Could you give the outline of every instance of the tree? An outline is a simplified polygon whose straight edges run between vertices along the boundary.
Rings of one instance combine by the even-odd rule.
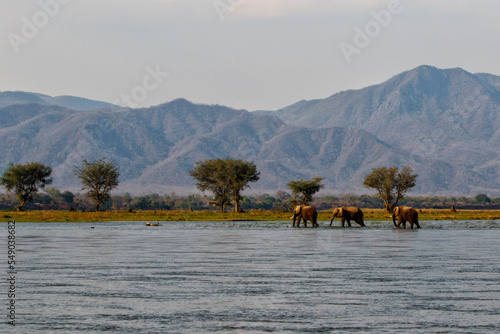
[[[324,187],[324,184],[321,184],[324,178],[320,177],[316,177],[311,180],[305,180],[301,179],[296,181],[292,181],[287,184],[288,187],[291,191],[294,198],[298,199],[299,203],[304,204],[309,204],[312,200],[312,196],[316,193],[322,188]]]
[[[66,191],[61,194],[61,196],[62,200],[68,205],[69,205],[73,204],[75,195],[71,192],[70,191]]]
[[[371,173],[366,176],[363,185],[368,188],[376,189],[380,198],[384,201],[385,208],[388,212],[392,212],[394,208],[401,199],[404,198],[404,194],[409,190],[415,186],[418,175],[413,173],[412,167],[406,166],[399,172],[399,167],[392,167],[388,168],[384,167],[378,168],[373,168]]]
[[[485,204],[490,203],[493,201],[485,194],[479,194],[474,197],[474,199],[475,201],[480,204]]]
[[[248,183],[257,181],[260,175],[254,163],[241,160],[227,159],[214,159],[196,162],[196,167],[189,173],[197,182],[197,187],[202,191],[210,191],[214,194],[213,203],[221,208],[221,212],[225,211],[226,207],[230,202],[232,198],[235,203],[235,211],[240,212],[239,203],[241,200],[241,191],[248,187]]]
[[[53,203],[53,204],[57,204],[61,202],[62,200],[62,195],[60,191],[58,189],[54,188],[50,188],[45,191],[47,194],[51,199]]]
[[[0,183],[9,191],[15,189],[15,193],[20,203],[17,210],[22,211],[26,202],[31,202],[40,189],[44,189],[46,186],[51,184],[53,180],[50,176],[52,172],[52,168],[41,163],[37,162],[32,162],[25,164],[10,164],[7,170],[0,179]]]
[[[93,201],[96,212],[107,201],[110,199],[110,192],[119,185],[119,178],[120,174],[119,169],[116,165],[115,161],[111,161],[107,162],[105,158],[89,162],[83,159],[83,164],[81,167],[75,166],[75,174],[81,181],[83,186],[81,190],[88,190],[87,196]]]
[[[248,187],[250,182],[255,182],[259,180],[260,173],[257,170],[256,165],[252,162],[247,162],[242,160],[238,160],[226,159],[229,166],[230,189],[231,197],[235,204],[235,212],[241,212],[240,203],[242,199],[241,192]]]

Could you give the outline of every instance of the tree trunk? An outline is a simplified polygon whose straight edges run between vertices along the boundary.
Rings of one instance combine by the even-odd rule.
[[[239,203],[240,202],[235,200],[235,212],[238,213],[243,212],[243,211],[240,206]]]
[[[391,207],[390,203],[389,203],[386,201],[384,201],[384,205],[387,213],[392,213]]]
[[[386,211],[388,212],[386,213],[392,213],[397,203],[391,204],[385,201],[384,202]]]

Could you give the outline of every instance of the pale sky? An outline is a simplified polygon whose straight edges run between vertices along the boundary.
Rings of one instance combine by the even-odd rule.
[[[0,91],[19,90],[53,95],[70,95],[140,107],[160,104],[181,97],[197,103],[218,104],[246,110],[278,109],[304,99],[324,98],[342,90],[355,89],[382,82],[394,75],[424,64],[444,68],[461,67],[470,72],[484,72],[500,75],[500,33],[500,0],[141,0],[0,0]]]

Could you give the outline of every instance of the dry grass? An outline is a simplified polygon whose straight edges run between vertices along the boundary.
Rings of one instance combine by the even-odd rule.
[[[286,212],[253,210],[242,213],[229,212],[223,213],[212,211],[178,211],[138,211],[134,212],[122,211],[88,212],[50,211],[34,211],[18,212],[4,211],[0,212],[0,222],[6,222],[10,220],[15,220],[18,222],[94,222],[117,221],[289,221],[293,212]],[[424,209],[419,214],[419,220],[495,220],[500,219],[500,210],[459,210],[455,214],[447,210]],[[390,221],[392,216],[382,209],[363,209],[365,221]],[[329,221],[332,213],[331,211],[324,211],[319,213],[318,221]]]

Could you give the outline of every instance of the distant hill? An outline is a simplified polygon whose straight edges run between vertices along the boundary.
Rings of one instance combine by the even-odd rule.
[[[302,101],[280,110],[274,111],[258,112],[261,114],[274,115],[289,124],[311,128],[327,128],[335,126],[363,129],[397,149],[426,158],[449,163],[456,167],[464,168],[496,185],[500,182],[500,77],[488,74],[472,74],[460,68],[442,70],[431,66],[423,66],[397,75],[383,83],[362,89],[341,92],[324,99],[309,101]],[[488,188],[483,190],[498,193],[495,189]]]
[[[303,101],[278,111],[249,112],[220,106],[196,104],[180,99],[154,107],[140,109],[114,108],[77,110],[47,102],[37,94],[9,97],[11,101],[23,99],[26,103],[9,103],[0,110],[0,172],[6,169],[9,162],[40,161],[54,167],[54,187],[78,191],[80,187],[72,169],[84,159],[91,160],[103,157],[116,160],[122,171],[121,184],[117,192],[134,194],[175,192],[184,194],[198,192],[189,172],[199,160],[228,157],[254,161],[261,173],[261,180],[251,185],[249,192],[267,192],[272,194],[279,190],[286,190],[287,182],[301,178],[325,177],[325,193],[374,193],[362,186],[363,178],[373,167],[410,165],[420,175],[412,195],[438,195],[473,196],[479,193],[500,197],[498,111],[500,78],[489,74],[471,74],[461,69],[441,70],[426,65],[393,77],[384,83],[359,90],[342,92],[322,100]],[[4,94],[0,101],[8,101]]]
[[[109,103],[71,96],[61,96],[53,97],[41,94],[16,91],[9,91],[5,92],[0,92],[0,107],[2,107],[19,104],[28,104],[55,105],[79,111],[86,111],[104,108],[116,108],[117,106]]]

